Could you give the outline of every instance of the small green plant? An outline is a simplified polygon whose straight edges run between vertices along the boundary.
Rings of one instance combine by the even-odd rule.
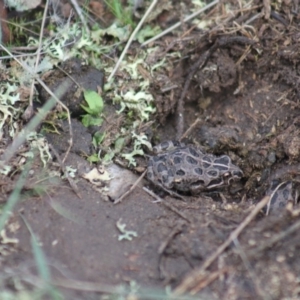
[[[132,12],[131,7],[127,8],[124,8],[122,5],[121,0],[104,0],[105,3],[109,9],[112,13],[122,25],[129,25],[132,27],[136,26],[132,18]]]
[[[89,90],[85,90],[84,93],[84,97],[86,102],[88,106],[81,105],[81,107],[88,113],[83,116],[82,121],[83,125],[86,127],[93,125],[95,125],[99,126],[102,124],[103,120],[101,116],[103,109],[104,104],[102,98],[97,92]]]

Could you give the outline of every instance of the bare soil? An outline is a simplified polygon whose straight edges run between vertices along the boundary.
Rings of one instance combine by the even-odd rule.
[[[20,214],[24,216],[37,236],[50,266],[53,280],[61,288],[67,299],[100,299],[92,287],[88,293],[79,282],[90,282],[113,285],[135,281],[141,286],[162,289],[166,286],[186,288],[184,279],[203,264],[206,260],[229,236],[249,214],[255,205],[263,198],[274,181],[282,182],[290,179],[298,189],[300,164],[299,71],[299,10],[291,1],[284,1],[279,8],[273,7],[269,16],[259,0],[254,2],[247,12],[237,14],[228,21],[223,29],[217,28],[206,33],[193,31],[188,35],[191,39],[184,39],[170,46],[175,37],[167,36],[160,41],[162,52],[179,51],[184,59],[174,62],[173,69],[164,75],[167,80],[162,82],[155,77],[152,84],[157,106],[156,126],[152,125],[149,136],[153,143],[176,138],[178,120],[177,105],[185,83],[197,61],[203,61],[193,76],[184,99],[184,131],[199,119],[185,139],[206,149],[209,153],[228,154],[243,171],[244,176],[240,183],[228,190],[211,192],[194,197],[186,196],[186,202],[164,195],[145,180],[142,185],[148,186],[163,197],[164,201],[157,203],[139,185],[119,204],[103,200],[87,181],[80,179],[77,183],[81,200],[67,181],[49,183],[45,193],[39,196],[24,194],[24,200],[18,206],[8,224],[23,224]],[[197,294],[197,299],[299,299],[300,250],[299,212],[297,206],[289,210],[283,209],[269,216],[261,212],[204,272],[195,285],[185,289]],[[24,225],[17,230],[7,230],[7,234],[19,240],[18,246],[10,245],[6,256],[1,254],[1,263],[3,268],[19,271],[30,284],[35,280],[27,274],[36,274],[29,231]],[[89,149],[81,136],[91,142],[91,133],[74,129],[74,147],[65,164],[86,164],[79,154],[89,154]],[[126,225],[126,229],[138,233],[132,240],[118,240],[120,233],[116,225],[118,221]],[[2,179],[1,184],[3,203],[14,185]],[[229,33],[234,21],[241,25],[258,13],[263,13],[248,25]],[[61,155],[66,150],[61,141],[69,135],[61,136],[57,142],[51,140]],[[166,92],[161,89],[168,82],[174,84],[177,88]],[[226,38],[227,42],[209,51],[221,38]],[[140,167],[146,167],[146,160],[141,160]]]

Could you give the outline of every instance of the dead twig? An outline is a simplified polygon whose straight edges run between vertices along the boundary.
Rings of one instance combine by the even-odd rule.
[[[229,269],[227,268],[223,268],[223,269],[216,271],[210,274],[206,277],[205,276],[205,280],[201,281],[192,291],[191,289],[191,295],[194,295],[200,291],[211,283],[219,277],[227,272],[228,272]]]
[[[237,252],[241,258],[246,268],[253,283],[253,288],[256,290],[257,296],[258,294],[261,299],[272,299],[262,290],[260,282],[258,282],[256,274],[255,274],[253,269],[246,254],[242,248],[238,240],[239,239],[234,239],[233,242],[236,248]]]
[[[162,274],[164,274],[166,273],[163,267],[162,262],[163,254],[165,250],[174,238],[177,235],[182,232],[183,226],[183,224],[179,224],[173,229],[167,237],[161,244],[158,250],[159,257],[158,262],[158,267],[160,275],[160,278],[164,278],[166,276]]]
[[[128,191],[123,194],[123,195],[114,201],[114,204],[118,204],[119,203],[128,195],[132,192],[144,177],[147,171],[146,169],[141,175],[135,182]]]
[[[177,295],[182,294],[193,288],[199,284],[199,279],[202,280],[205,271],[215,260],[233,241],[237,239],[239,235],[249,224],[257,215],[261,210],[268,202],[270,197],[266,195],[255,207],[252,211],[238,227],[233,231],[231,233],[224,243],[220,246],[208,257],[201,267],[196,269],[191,272],[187,276],[181,283],[174,291],[174,294]]]
[[[200,124],[201,119],[198,117],[190,126],[180,138],[179,141],[180,141],[189,135],[192,130],[198,125],[199,122]]]
[[[176,208],[172,205],[171,205],[167,202],[165,201],[160,202],[167,208],[176,214],[189,223],[193,223],[192,222],[185,214],[181,212]]]
[[[181,26],[183,22],[187,22],[200,14],[204,12],[215,5],[219,3],[219,0],[215,0],[207,5],[203,8],[200,9],[186,18],[170,27],[154,37],[144,42],[141,46],[143,47],[152,42],[160,38],[177,28]]]
[[[287,229],[288,230],[283,231],[276,235],[272,238],[268,240],[260,246],[252,250],[247,252],[248,257],[252,257],[265,250],[268,248],[272,247],[272,246],[288,236],[289,235],[299,230],[300,228],[300,221],[298,221]]]
[[[39,79],[42,83],[50,92],[53,96],[48,100],[35,116],[35,117],[31,119],[29,123],[23,128],[23,131],[16,136],[11,144],[9,145],[1,156],[0,161],[4,165],[10,160],[19,148],[25,141],[28,134],[36,129],[36,128],[42,121],[46,116],[49,111],[57,104],[58,98],[62,96],[69,88],[72,82],[63,81],[56,90],[55,94]],[[1,43],[0,47],[2,47]]]
[[[90,33],[87,23],[84,17],[81,9],[76,0],[70,0],[70,2],[71,2],[79,17],[82,23],[87,34],[89,35]]]
[[[153,192],[147,188],[145,187],[143,187],[143,190],[151,196],[157,200],[152,202],[155,203],[159,203],[165,201]]]
[[[69,183],[75,194],[81,199],[82,199],[81,195],[77,186],[74,180],[69,176],[67,171],[66,170],[64,163],[61,159],[58,153],[54,147],[50,144],[49,143],[49,148],[51,149],[57,160],[59,164],[61,169]]]
[[[44,31],[45,23],[47,15],[49,4],[49,0],[47,0],[46,3],[44,10],[42,21],[39,38],[38,48],[36,52],[36,60],[34,70],[35,73],[37,73],[37,68],[39,64],[41,54],[42,44],[42,39],[44,35]],[[35,81],[36,80],[32,79],[30,90],[30,94],[29,103],[28,107],[27,107],[22,116],[23,119],[27,121],[31,118],[34,112],[33,107],[33,97],[35,85]]]
[[[23,63],[10,52],[4,45],[0,43],[0,47],[12,58],[28,72],[32,77],[34,79],[50,94],[51,98],[61,105],[67,113],[68,123],[69,123],[70,135],[69,146],[64,157],[63,162],[64,162],[68,155],[72,147],[73,141],[73,129],[72,131],[70,112],[67,106],[62,103],[59,99],[70,86],[71,84],[65,81],[61,83],[57,90],[57,95],[54,94],[50,89],[40,78],[40,77],[25,64]],[[8,157],[12,157],[13,153],[11,153],[12,148],[17,149],[16,145],[20,146],[25,140],[26,135],[20,139],[15,143],[15,139],[13,142],[11,147],[7,148],[5,152],[6,156],[4,157],[7,162]],[[38,126],[38,124],[32,124],[36,122],[30,122],[26,127],[27,130],[32,127],[34,128]],[[52,109],[54,105],[45,103],[44,107],[49,107],[47,112]],[[40,121],[42,120],[42,113],[38,115],[41,118]]]
[[[114,76],[120,65],[132,42],[137,33],[140,29],[148,16],[153,9],[156,4],[157,4],[158,0],[153,0],[151,4],[135,29],[132,33],[124,49],[115,66],[112,72],[109,77],[108,76],[107,82],[110,82]]]

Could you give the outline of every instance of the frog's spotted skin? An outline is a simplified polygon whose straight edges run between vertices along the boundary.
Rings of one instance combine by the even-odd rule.
[[[298,195],[297,191],[294,190],[293,186],[293,182],[289,181],[285,181],[278,184],[278,182],[274,182],[267,193],[270,197],[270,199],[267,205],[266,214],[267,215],[278,213],[278,212],[283,210],[289,202],[290,202],[295,205],[297,201]]]
[[[232,179],[239,179],[244,175],[240,168],[232,164],[230,157],[224,155],[218,157],[214,155],[205,153],[193,146],[186,146],[182,143],[169,141],[170,142],[164,142],[154,147],[153,152],[157,155],[150,158],[148,163],[147,176],[150,181],[166,190],[175,189],[179,191],[188,192],[195,194],[218,187],[228,185]]]

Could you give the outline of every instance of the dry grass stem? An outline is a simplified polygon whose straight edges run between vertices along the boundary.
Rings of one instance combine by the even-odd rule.
[[[37,73],[37,69],[39,64],[41,53],[42,45],[42,41],[44,34],[44,29],[47,15],[49,4],[49,0],[47,0],[46,3],[44,10],[42,21],[39,38],[38,48],[36,52],[36,60],[34,69],[34,73]],[[31,118],[34,112],[33,109],[33,98],[35,85],[35,81],[33,78],[32,81],[30,89],[30,93],[29,104],[27,108],[23,114],[23,118],[27,121]]]
[[[120,65],[132,42],[137,33],[140,29],[148,16],[155,6],[157,4],[158,0],[153,0],[151,4],[141,20],[140,21],[131,35],[123,51],[114,68],[107,81],[110,82],[114,76]]]
[[[128,195],[132,192],[144,177],[147,171],[146,169],[141,175],[135,182],[128,191],[123,194],[123,195],[114,201],[114,204],[118,204],[119,203]]]
[[[255,207],[252,211],[238,227],[231,233],[227,239],[222,245],[218,247],[216,251],[209,256],[201,267],[194,270],[190,273],[174,291],[174,294],[179,295],[177,294],[182,294],[193,288],[198,285],[198,279],[201,278],[204,272],[215,260],[234,240],[238,238],[239,235],[251,221],[255,218],[262,208],[266,206],[269,201],[270,196],[265,196]]]
[[[182,25],[182,22],[180,21],[162,32],[154,37],[148,40],[141,45],[142,47],[162,37]],[[187,22],[200,14],[204,12],[215,5],[219,3],[219,0],[215,0],[207,5],[203,8],[200,9],[194,13],[183,19],[183,22]]]
[[[71,2],[79,17],[83,25],[85,30],[88,35],[90,34],[90,30],[89,29],[86,21],[84,17],[81,9],[76,0],[70,0],[70,2]]]
[[[53,93],[49,88],[39,77],[39,76],[28,67],[24,64],[18,59],[2,44],[0,44],[0,47],[9,54],[9,56],[15,60],[29,73],[30,73],[33,78],[34,79],[50,94],[52,98],[53,99],[63,107],[67,112],[70,129],[70,134],[71,142],[73,137],[72,133],[71,120],[69,110],[59,99],[58,97],[59,97],[67,90],[68,86],[68,84],[64,82],[58,87],[57,92],[58,96]],[[26,137],[27,136],[23,136],[18,138],[14,140],[11,146],[7,148],[3,155],[4,160],[3,163],[5,163],[10,159],[21,144],[25,141]],[[38,126],[38,124],[31,124],[34,122],[30,122],[25,128],[25,132],[32,130]],[[67,154],[68,154],[72,144],[70,144],[70,146],[67,152]],[[39,116],[41,117],[45,117],[45,115],[43,116]],[[54,105],[51,108],[51,104],[50,106],[50,110]],[[43,113],[47,113],[49,111],[45,112]],[[46,105],[43,106],[46,107]],[[42,114],[41,112],[40,115]]]

